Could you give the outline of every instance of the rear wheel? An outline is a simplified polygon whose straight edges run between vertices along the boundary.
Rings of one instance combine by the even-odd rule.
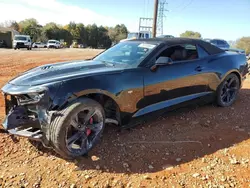
[[[240,81],[237,75],[233,73],[229,75],[228,75],[220,85],[217,90],[217,104],[222,107],[226,107],[232,105],[235,101],[240,88]]]
[[[99,141],[104,128],[105,118],[104,111],[101,105],[92,99],[85,98],[77,101],[58,113],[58,116],[52,121],[51,126],[50,132],[52,145],[54,146],[55,151],[65,158],[73,158],[87,154],[95,145]]]

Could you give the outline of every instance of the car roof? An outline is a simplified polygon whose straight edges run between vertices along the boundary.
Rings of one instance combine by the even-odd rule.
[[[216,54],[224,52],[225,51],[207,42],[200,39],[182,38],[151,38],[149,39],[141,39],[129,40],[132,41],[136,41],[152,43],[157,44],[157,43],[161,43],[165,44],[169,46],[175,45],[188,44],[198,45],[205,49],[209,54]]]

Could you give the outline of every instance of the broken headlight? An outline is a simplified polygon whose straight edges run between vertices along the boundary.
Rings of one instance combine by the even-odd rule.
[[[39,87],[35,88],[32,88],[28,89],[27,93],[26,94],[22,94],[16,95],[16,98],[19,104],[19,105],[26,104],[33,104],[37,103],[44,97],[45,93],[47,90],[47,88]]]

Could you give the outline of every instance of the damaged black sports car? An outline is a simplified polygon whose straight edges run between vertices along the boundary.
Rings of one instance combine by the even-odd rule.
[[[105,124],[110,123],[125,127],[138,118],[155,111],[183,106],[206,98],[207,102],[215,101],[219,106],[226,107],[232,105],[236,98],[248,71],[245,55],[232,52],[227,52],[201,40],[178,38],[165,39],[155,38],[156,39],[134,40],[119,43],[90,60],[74,61],[45,65],[27,71],[7,83],[2,89],[4,95],[6,107],[6,118],[3,123],[3,127],[11,134],[27,137],[31,139],[41,141],[45,147],[50,147],[64,157],[72,158],[86,154],[99,140],[104,129]]]

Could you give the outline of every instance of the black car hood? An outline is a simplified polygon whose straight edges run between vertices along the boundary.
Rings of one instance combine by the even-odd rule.
[[[111,65],[107,65],[103,62],[90,60],[91,61],[76,61],[51,64],[40,66],[25,72],[17,77],[11,80],[9,83],[14,85],[27,86],[32,86],[46,84],[46,83],[60,81],[68,79],[73,78],[97,74],[101,74],[108,73],[112,71],[122,71],[122,69],[120,68],[115,67]]]

